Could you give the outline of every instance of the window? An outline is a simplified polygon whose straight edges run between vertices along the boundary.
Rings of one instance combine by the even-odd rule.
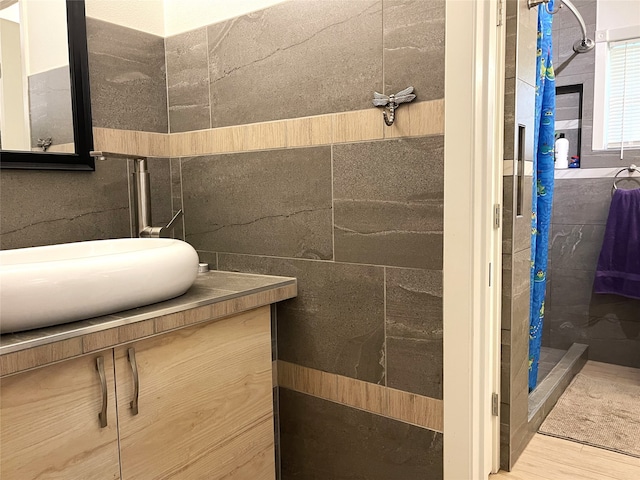
[[[640,148],[640,38],[623,41],[609,43],[609,59],[607,73],[607,87],[605,135],[605,149]]]

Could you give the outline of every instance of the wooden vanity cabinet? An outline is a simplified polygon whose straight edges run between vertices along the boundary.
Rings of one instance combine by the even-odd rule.
[[[168,332],[102,352],[0,379],[0,426],[2,434],[0,476],[4,480],[54,479],[67,480],[120,479],[125,480],[181,479],[195,480],[240,479],[273,480],[275,476],[271,357],[270,308],[266,306],[224,319]],[[107,427],[100,428],[98,416],[102,403],[100,378],[96,369],[96,357],[103,357],[108,392]],[[138,384],[137,412],[132,407]]]
[[[0,479],[5,480],[51,479],[114,480],[120,478],[114,379],[113,350],[98,353],[51,365],[0,379]],[[97,366],[97,358],[102,358],[106,383],[107,403],[106,415],[107,425],[101,429],[98,413],[102,411],[103,390]]]
[[[270,315],[269,306],[212,323],[180,330],[116,348],[116,367],[118,414],[122,476],[123,480],[172,479],[207,480],[228,479],[274,480],[275,474],[271,359]],[[134,349],[139,384],[138,411],[135,415],[131,405],[135,395],[135,381],[129,349]]]

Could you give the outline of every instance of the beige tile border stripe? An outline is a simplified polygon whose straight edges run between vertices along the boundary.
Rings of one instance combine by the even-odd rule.
[[[93,127],[94,145],[94,150],[121,154],[126,155],[149,157],[168,157],[170,152],[169,141],[170,135],[166,134],[127,130],[121,130]]]
[[[439,432],[443,432],[443,401],[343,376],[317,370],[278,360],[276,373],[279,386],[341,404]]]
[[[514,160],[503,160],[503,176],[514,176]],[[531,177],[533,174],[533,161],[525,161],[524,168],[524,177]]]
[[[167,134],[99,128],[93,128],[95,150],[135,156],[176,157],[313,146],[394,138],[444,134],[444,99],[403,105],[397,115],[395,124],[391,127],[384,125],[381,109],[371,109],[227,127],[171,134]]]

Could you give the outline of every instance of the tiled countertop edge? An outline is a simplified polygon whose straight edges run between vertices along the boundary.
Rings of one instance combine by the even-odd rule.
[[[210,320],[226,317],[250,309],[294,297],[297,292],[297,282],[295,278],[279,277],[212,271],[206,275],[217,275],[221,274],[258,280],[262,278],[271,283],[236,291],[207,287],[199,277],[189,291],[177,298],[115,314],[56,326],[41,330],[3,335],[0,339],[0,357],[77,338],[85,337],[102,332],[122,333],[113,330],[138,324],[144,327],[144,322],[154,322],[153,329],[140,328],[140,335],[113,335],[114,342],[104,342],[102,348],[106,348],[156,334]],[[181,297],[189,295],[193,288],[199,288],[203,290],[197,299],[181,301]],[[97,349],[87,349],[85,344],[80,355]],[[2,365],[0,375],[8,374],[7,369]],[[218,304],[224,308],[207,308]],[[64,355],[65,358],[76,355]],[[8,338],[14,341],[7,342]]]

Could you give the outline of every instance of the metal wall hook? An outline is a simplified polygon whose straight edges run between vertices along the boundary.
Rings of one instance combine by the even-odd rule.
[[[554,15],[559,12],[562,7],[562,3],[563,2],[559,1],[559,6],[554,10],[553,11],[549,9],[549,4],[550,0],[528,0],[527,3],[529,9],[531,9],[541,4],[545,4],[545,9],[549,14]]]
[[[414,89],[413,87],[409,87],[395,94],[392,94],[388,96],[375,92],[373,102],[374,106],[381,107],[388,107],[388,116],[386,111],[383,112],[383,117],[384,121],[387,126],[392,126],[395,120],[395,110],[403,103],[407,103],[413,101],[417,96],[412,93]]]
[[[392,126],[394,122],[395,118],[395,110],[396,104],[392,102],[389,106],[389,114],[388,116],[386,111],[383,111],[383,117],[384,121],[387,126]]]

